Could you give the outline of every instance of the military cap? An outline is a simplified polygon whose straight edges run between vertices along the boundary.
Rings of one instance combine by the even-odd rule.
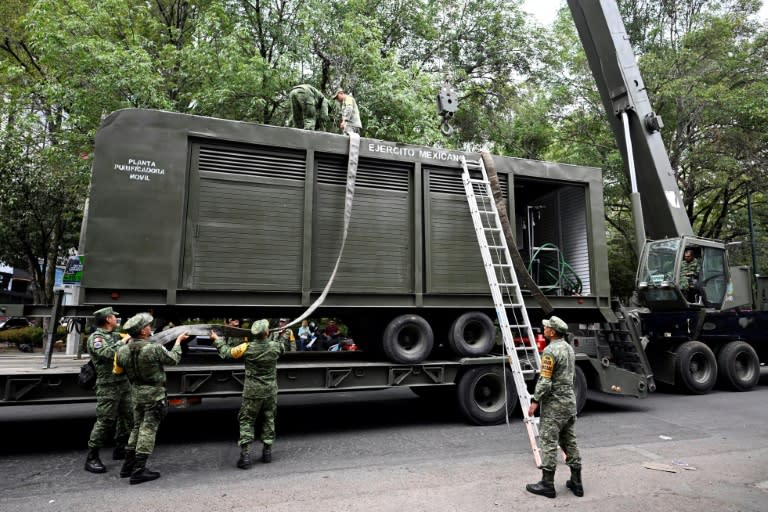
[[[256,321],[252,324],[251,329],[252,334],[258,335],[263,332],[266,333],[269,331],[269,321],[266,319],[263,319]]]
[[[568,330],[568,326],[566,322],[556,316],[552,316],[549,320],[543,320],[543,324],[545,327],[549,327],[559,333],[566,333]]]
[[[118,312],[114,311],[112,307],[107,307],[98,310],[93,313],[95,318],[98,319],[103,319],[109,316],[110,315],[119,316]]]
[[[333,97],[335,100],[339,94],[345,92],[342,88],[338,88],[334,94]]]
[[[145,313],[140,313],[132,317],[124,323],[123,329],[128,333],[133,334],[137,333],[146,326],[151,324],[154,320],[151,314],[143,312]]]

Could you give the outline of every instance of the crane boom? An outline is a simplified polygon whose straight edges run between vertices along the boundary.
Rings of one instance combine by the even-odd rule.
[[[568,4],[613,131],[628,171],[633,165],[637,170],[636,182],[642,205],[644,229],[650,239],[659,239],[694,235],[693,230],[682,203],[680,191],[659,131],[661,124],[660,118],[653,112],[634,54],[615,0],[568,0]],[[623,114],[627,115],[630,144],[628,152],[627,139],[622,119]]]

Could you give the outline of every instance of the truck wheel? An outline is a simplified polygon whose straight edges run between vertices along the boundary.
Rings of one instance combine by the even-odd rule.
[[[585,405],[587,400],[587,394],[588,386],[586,378],[583,371],[579,366],[575,366],[574,379],[574,392],[576,400],[577,415],[581,412]]]
[[[460,410],[469,422],[478,425],[495,425],[504,422],[508,415],[511,415],[517,406],[518,401],[514,381],[511,374],[500,365],[496,367],[479,366],[469,369],[460,378],[457,389],[458,399]]]
[[[675,371],[676,375],[676,384],[682,390],[691,394],[707,394],[714,386],[717,379],[717,365],[714,354],[708,346],[698,341],[688,341],[679,346],[677,350],[677,358]]]
[[[433,348],[434,340],[432,328],[426,320],[418,315],[401,315],[389,322],[384,331],[382,341],[382,347],[385,354],[390,361],[404,364],[419,363],[428,357]]]
[[[758,356],[753,347],[747,343],[742,341],[733,341],[728,343],[719,351],[717,359],[720,382],[728,388],[738,391],[748,391],[756,386],[760,377],[760,364]]]
[[[470,311],[459,316],[452,324],[449,332],[448,343],[452,351],[461,356],[479,356],[488,354],[491,350],[495,342],[495,327],[493,321],[484,313],[477,311]]]

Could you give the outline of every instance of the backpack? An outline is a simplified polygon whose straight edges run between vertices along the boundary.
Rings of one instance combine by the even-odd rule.
[[[78,385],[82,388],[86,390],[93,390],[95,386],[97,374],[96,373],[96,368],[91,359],[87,363],[83,364],[80,368],[80,372],[78,376]]]

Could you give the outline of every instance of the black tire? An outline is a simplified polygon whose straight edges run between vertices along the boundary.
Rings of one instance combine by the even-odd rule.
[[[478,425],[496,425],[504,422],[509,414],[510,417],[518,405],[518,401],[514,381],[510,372],[507,371],[501,365],[494,367],[482,366],[471,368],[461,376],[457,387],[458,401],[461,412],[469,422]]]
[[[422,317],[418,315],[401,315],[389,322],[384,331],[382,339],[382,347],[385,354],[390,361],[405,364],[418,363],[427,358],[432,350],[434,342],[434,337],[432,329],[428,322]]]
[[[587,400],[587,394],[588,386],[586,377],[582,369],[576,365],[574,375],[574,392],[576,400],[577,415],[581,412],[585,405]]]
[[[717,360],[720,383],[729,389],[737,391],[746,391],[750,390],[756,386],[760,378],[760,362],[757,354],[754,348],[746,342],[740,341],[732,341],[723,346],[717,356]]]
[[[477,311],[471,311],[461,315],[452,323],[448,337],[448,344],[452,351],[458,355],[463,356],[480,356],[488,354],[492,349],[495,343],[495,327],[493,321],[484,313]]]
[[[717,380],[717,364],[713,351],[706,345],[698,341],[688,341],[679,346],[676,352],[677,358],[675,365],[675,378],[678,389],[691,394],[706,394],[713,388]]]

